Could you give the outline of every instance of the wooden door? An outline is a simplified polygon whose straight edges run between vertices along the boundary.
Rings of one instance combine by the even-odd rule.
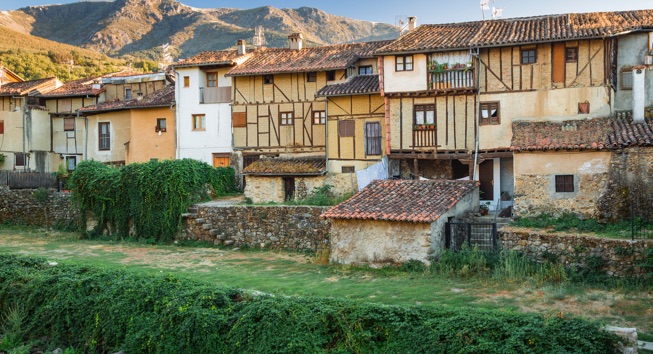
[[[291,200],[293,199],[295,190],[295,179],[293,178],[283,178],[284,186],[284,198],[286,201]]]
[[[480,191],[482,192],[480,198],[482,200],[494,200],[494,194],[493,196],[494,186],[494,179],[493,181],[494,173],[493,169],[494,161],[492,160],[486,160],[479,165],[479,171]]]
[[[213,166],[216,167],[229,167],[230,165],[230,158],[228,153],[224,154],[225,153],[214,153],[213,156]]]
[[[552,81],[555,83],[565,83],[565,43],[553,43],[552,72]]]

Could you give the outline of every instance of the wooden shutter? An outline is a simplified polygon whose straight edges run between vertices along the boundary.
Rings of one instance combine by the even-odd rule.
[[[365,145],[366,155],[381,155],[381,134],[380,123],[376,122],[365,123]]]
[[[59,108],[58,112],[71,112],[72,110],[72,100],[70,99],[66,99],[59,101]]]
[[[555,83],[565,83],[565,63],[566,65],[565,56],[565,43],[553,43],[553,56],[552,81]]]
[[[4,134],[4,120],[0,120],[0,134]]]
[[[355,121],[353,120],[343,120],[338,122],[338,128],[339,136],[342,137],[353,137],[354,135],[355,125]]]
[[[232,115],[232,126],[235,127],[246,127],[247,125],[246,112],[234,112]]]
[[[64,118],[64,131],[74,131],[75,129],[75,118]]]

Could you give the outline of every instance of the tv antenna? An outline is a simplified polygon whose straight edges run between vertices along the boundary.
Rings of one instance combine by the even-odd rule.
[[[398,15],[396,16],[395,17],[395,27],[399,29],[400,35],[401,35],[408,30],[408,24],[409,26],[408,17],[404,15]]]
[[[485,19],[485,11],[489,11],[492,19],[497,19],[502,18],[504,9],[505,8],[501,7],[497,8],[493,6],[490,9],[490,3],[494,4],[496,0],[480,0],[480,5],[482,13],[483,19],[484,21]]]
[[[266,40],[264,34],[264,30],[262,26],[257,26],[255,29],[255,33],[253,39],[253,45],[259,48],[260,48],[265,45],[266,45]]]

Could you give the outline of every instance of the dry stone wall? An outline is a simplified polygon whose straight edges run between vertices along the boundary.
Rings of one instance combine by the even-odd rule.
[[[227,246],[269,247],[281,249],[310,250],[316,251],[328,247],[331,222],[319,217],[329,207],[291,206],[221,206],[199,205],[191,208],[189,214],[185,214],[185,226],[180,236],[182,239],[204,241]]]
[[[76,223],[79,219],[79,212],[72,206],[70,194],[58,192],[54,189],[47,190],[48,196],[45,201],[37,199],[35,195],[36,190],[29,189],[19,190],[13,190],[6,187],[0,187],[0,223],[6,223],[23,225],[42,226],[46,225],[46,216],[48,226],[67,226]]]

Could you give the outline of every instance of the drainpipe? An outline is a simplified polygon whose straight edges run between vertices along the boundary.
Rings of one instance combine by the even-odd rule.
[[[176,106],[175,113],[175,143],[176,159],[180,159],[180,136],[179,129],[180,117],[179,119],[180,109]],[[174,71],[175,77],[175,102],[177,105],[179,101],[180,90],[176,89],[179,82],[179,73],[176,71]],[[232,145],[233,143],[233,136],[232,138]]]
[[[479,56],[478,48],[476,48],[476,52],[471,55],[476,59],[477,67],[476,83],[477,85],[477,103],[475,109],[478,113],[476,116],[475,128],[475,147],[474,158],[473,173],[471,177],[470,175],[470,180],[473,180],[477,173],[478,156],[479,152],[480,128],[480,113],[481,115],[480,106],[480,70],[481,62]]]
[[[325,143],[326,163],[325,174],[328,174],[329,170],[329,140],[328,142],[329,136],[329,125],[328,120],[329,114],[328,105],[329,99],[327,95],[326,99],[325,110]]]

